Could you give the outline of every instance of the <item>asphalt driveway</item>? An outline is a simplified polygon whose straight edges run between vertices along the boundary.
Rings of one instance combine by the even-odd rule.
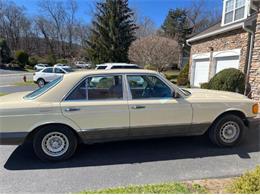
[[[197,137],[187,137],[147,140],[130,141],[88,145],[81,145],[78,149],[76,154],[73,158],[63,162],[51,163],[42,162],[35,157],[32,149],[29,144],[21,146],[0,146],[0,193],[61,193],[78,192],[85,189],[96,189],[133,184],[158,183],[165,182],[185,180],[207,178],[226,177],[238,175],[245,171],[253,168],[260,163],[260,129],[251,129],[248,132],[243,143],[237,147],[231,148],[219,148],[212,145],[207,138],[207,136]]]

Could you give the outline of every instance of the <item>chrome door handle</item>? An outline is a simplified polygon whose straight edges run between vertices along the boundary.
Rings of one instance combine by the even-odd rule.
[[[68,112],[79,111],[81,109],[79,108],[65,108],[65,111]]]
[[[133,108],[131,109],[144,109],[146,107],[142,105],[136,105],[131,107]]]

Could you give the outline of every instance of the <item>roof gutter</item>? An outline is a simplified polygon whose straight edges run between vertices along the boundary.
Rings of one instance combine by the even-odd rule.
[[[245,26],[245,22],[242,27],[243,29],[249,33],[250,33],[250,46],[249,51],[248,62],[247,66],[246,75],[245,86],[244,95],[247,95],[248,84],[249,80],[249,75],[252,59],[252,55],[254,43],[254,32],[250,29]],[[248,96],[249,96],[251,92],[249,92]]]
[[[243,27],[244,22],[240,22],[242,23],[239,23],[229,26],[223,28],[218,30],[216,30],[212,32],[199,36],[191,38],[186,41],[187,45],[189,45],[190,47],[191,43],[192,42],[197,41],[208,37],[220,34],[226,32],[240,28],[244,28]]]

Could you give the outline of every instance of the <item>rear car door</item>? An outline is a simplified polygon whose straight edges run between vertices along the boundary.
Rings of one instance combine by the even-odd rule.
[[[122,75],[98,75],[92,76],[86,78],[77,85],[66,98],[61,104],[62,111],[64,115],[74,121],[80,128],[82,133],[87,140],[91,140],[116,139],[122,138],[128,136],[129,132],[129,113],[126,95],[125,92],[125,88],[123,84],[123,79]]]
[[[50,82],[56,78],[54,72],[54,68],[52,67],[47,67],[49,68],[45,68],[41,73],[42,75],[41,76],[46,82]]]
[[[66,73],[60,68],[56,68],[58,67],[54,68],[54,78],[55,76],[54,80],[55,79],[62,76],[62,75]]]
[[[174,91],[162,80],[156,75],[127,75],[127,79],[129,88],[130,97],[128,101],[130,113],[130,134],[133,136],[158,136],[183,135],[187,131],[191,124],[192,118],[192,109],[191,104],[181,97],[179,98],[174,98],[172,94]]]

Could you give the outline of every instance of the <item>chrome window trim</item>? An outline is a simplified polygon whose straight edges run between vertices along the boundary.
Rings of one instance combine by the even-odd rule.
[[[92,102],[109,101],[120,101],[127,100],[127,94],[124,83],[124,74],[116,73],[110,73],[106,74],[93,74],[85,76],[77,82],[77,84],[71,89],[69,91],[66,95],[64,95],[61,102]],[[109,99],[93,100],[87,100],[89,99],[83,100],[66,100],[66,99],[73,91],[76,88],[85,80],[91,77],[96,77],[98,76],[121,76],[122,78],[123,95],[123,98],[119,99]]]
[[[132,95],[129,83],[128,84],[127,76],[139,75],[140,76],[154,76],[163,82],[171,91],[171,93],[176,92],[176,89],[171,86],[166,82],[164,77],[155,73],[126,73],[125,76],[126,74],[126,78],[127,90],[129,99],[128,100],[160,100],[165,99],[163,100],[170,99],[175,99],[172,97],[173,98],[168,97],[164,98],[147,98],[133,99],[132,96]]]

